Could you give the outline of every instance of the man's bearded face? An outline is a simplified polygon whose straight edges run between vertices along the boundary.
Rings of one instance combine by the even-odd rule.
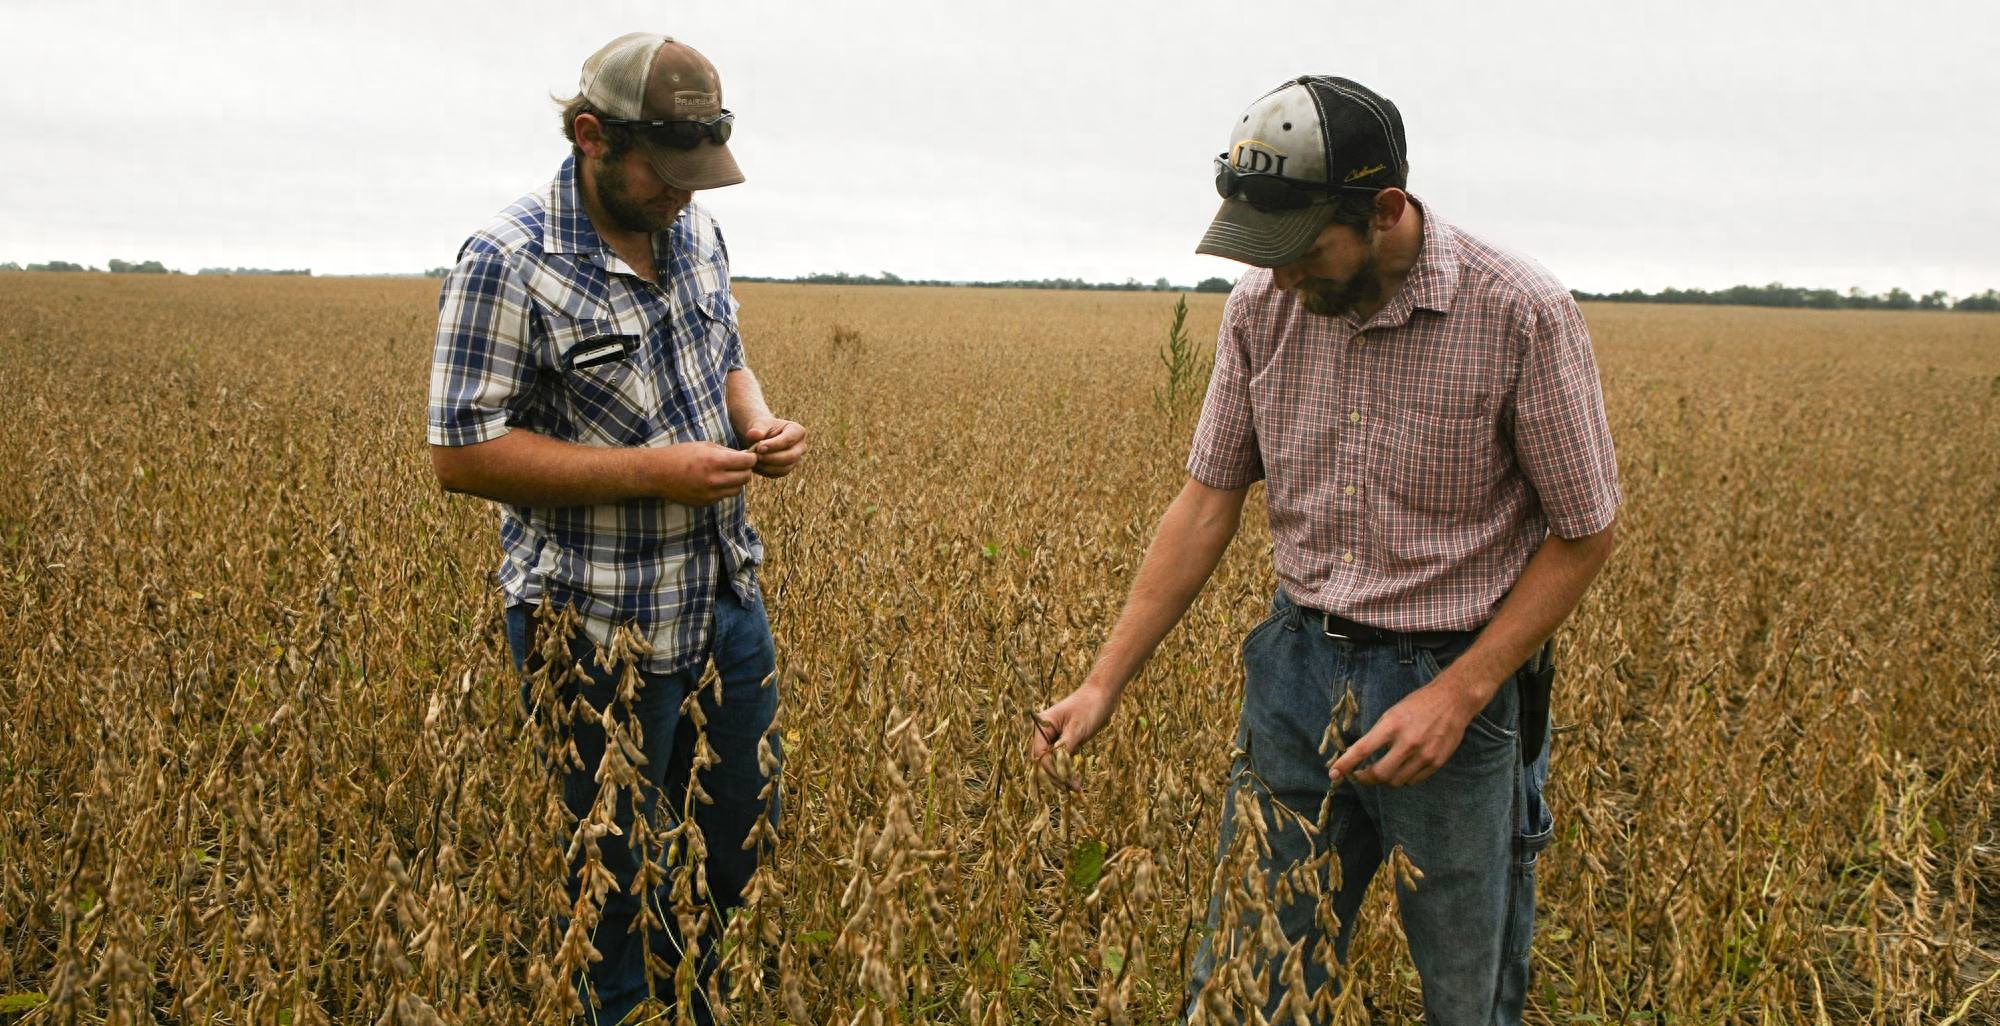
[[[1332,279],[1308,276],[1292,287],[1302,306],[1309,312],[1320,316],[1337,317],[1351,313],[1361,304],[1374,301],[1379,297],[1381,285],[1377,258],[1371,249],[1360,267],[1345,279]]]

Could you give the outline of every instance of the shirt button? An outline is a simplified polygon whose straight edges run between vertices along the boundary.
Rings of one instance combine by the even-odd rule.
[[[1342,555],[1343,562],[1350,563],[1354,562],[1354,556],[1351,551],[1347,551]]]
[[[1358,411],[1351,411],[1349,417],[1350,421],[1358,423],[1361,419],[1361,413]]]
[[[1351,485],[1347,485],[1344,489],[1344,494],[1348,496],[1352,496],[1356,494],[1357,490],[1355,486]]]

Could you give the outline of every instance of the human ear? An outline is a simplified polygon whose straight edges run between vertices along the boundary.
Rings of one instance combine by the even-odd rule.
[[[573,124],[573,131],[577,147],[588,157],[594,160],[602,159],[609,151],[610,147],[604,133],[604,126],[594,114],[586,112],[576,115]]]
[[[1409,206],[1409,195],[1402,189],[1391,187],[1382,190],[1376,194],[1372,225],[1376,231],[1386,231],[1398,224]]]

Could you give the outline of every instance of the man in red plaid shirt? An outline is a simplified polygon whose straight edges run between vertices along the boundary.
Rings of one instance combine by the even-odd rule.
[[[1520,1022],[1527,986],[1536,857],[1554,829],[1545,799],[1549,640],[1609,557],[1620,487],[1588,331],[1568,291],[1547,272],[1450,224],[1408,192],[1403,124],[1395,105],[1352,80],[1308,75],[1274,88],[1245,111],[1215,169],[1223,205],[1198,249],[1252,264],[1229,297],[1185,487],[1164,515],[1117,624],[1082,686],[1042,712],[1035,756],[1078,749],[1105,725],[1122,691],[1203,587],[1236,531],[1249,485],[1265,479],[1278,585],[1273,614],[1244,641],[1245,697],[1218,856],[1230,849],[1238,803],[1255,801],[1267,824],[1266,892],[1289,945],[1303,954],[1303,987],[1285,985],[1284,956],[1258,946],[1255,922],[1222,923],[1218,894],[1190,982],[1189,1021],[1228,1022],[1327,1015],[1362,894],[1387,853],[1400,847],[1424,877],[1398,901],[1431,1026]],[[1277,875],[1330,852],[1318,865],[1339,929],[1324,937],[1311,893],[1276,886]]]

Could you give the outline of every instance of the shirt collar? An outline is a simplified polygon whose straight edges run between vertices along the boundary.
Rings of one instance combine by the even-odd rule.
[[[1408,299],[1410,306],[1442,313],[1448,311],[1455,293],[1459,275],[1458,249],[1453,229],[1433,213],[1413,194],[1410,202],[1421,212],[1423,219],[1423,234],[1417,261],[1400,290]]]
[[[573,155],[565,159],[551,186],[548,210],[542,241],[544,253],[600,254],[608,251],[608,247],[594,228],[582,203],[576,161]]]
[[[601,265],[618,258],[594,227],[582,202],[576,159],[574,155],[565,159],[550,187],[548,210],[543,232],[543,252],[550,254],[596,255]],[[679,253],[689,240],[688,210],[693,208],[691,202],[664,232],[654,234],[655,259],[663,259],[660,235],[665,234],[665,253]]]

